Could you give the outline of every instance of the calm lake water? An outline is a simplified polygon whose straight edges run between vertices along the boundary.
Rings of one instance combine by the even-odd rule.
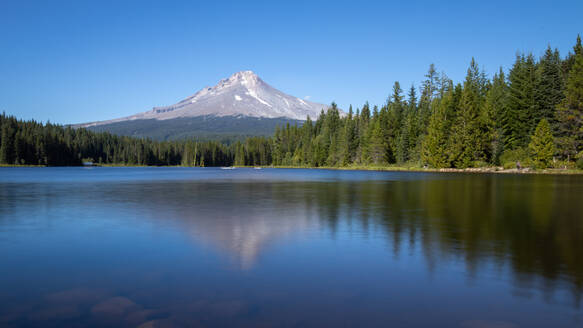
[[[0,326],[5,327],[330,327],[455,327],[470,328],[547,327],[583,327],[583,176],[485,175],[277,169],[152,168],[0,168]]]

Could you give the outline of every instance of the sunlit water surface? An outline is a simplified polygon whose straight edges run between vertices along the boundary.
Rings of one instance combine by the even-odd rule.
[[[455,327],[472,328],[497,327],[583,327],[583,176],[485,175],[270,169],[160,168],[1,168],[0,173],[0,326],[5,327],[264,327]]]

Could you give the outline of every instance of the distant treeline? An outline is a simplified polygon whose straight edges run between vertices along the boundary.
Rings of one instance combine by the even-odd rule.
[[[549,46],[539,60],[531,54],[519,54],[508,74],[501,69],[490,79],[472,58],[464,83],[455,84],[443,73],[439,74],[431,64],[419,91],[412,85],[406,96],[398,82],[394,83],[392,94],[383,106],[370,108],[368,102],[354,112],[351,106],[347,115],[341,115],[335,103],[314,122],[309,118],[302,126],[289,124],[277,129],[273,137],[254,137],[228,145],[212,141],[202,142],[193,140],[161,142],[87,131],[31,121],[26,122],[4,115],[0,116],[0,164],[49,165],[79,165],[85,160],[106,164],[211,166],[243,165],[335,166],[404,164],[439,168],[448,167],[462,168],[495,165],[513,167],[517,165],[541,168],[550,167],[572,167],[576,161],[578,167],[583,169],[583,48],[579,36],[572,51],[564,58]]]
[[[85,161],[103,164],[145,165],[205,165],[212,166],[231,165],[233,158],[228,147],[218,142],[209,141],[205,142],[156,142],[146,139],[142,139],[92,132],[85,129],[77,129],[51,124],[43,124],[32,121],[21,121],[9,116],[2,114],[0,118],[1,131],[0,136],[0,164],[67,166],[81,165]]]

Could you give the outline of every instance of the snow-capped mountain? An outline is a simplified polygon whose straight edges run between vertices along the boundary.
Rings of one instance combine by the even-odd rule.
[[[270,86],[251,71],[240,71],[223,80],[213,87],[206,87],[174,105],[162,107],[155,107],[149,111],[118,119],[80,124],[76,126],[81,127],[92,127],[136,120],[171,120],[185,118],[204,117],[239,117],[300,120],[305,120],[309,116],[313,119],[317,119],[322,109],[326,110],[328,106],[312,102],[288,95]]]

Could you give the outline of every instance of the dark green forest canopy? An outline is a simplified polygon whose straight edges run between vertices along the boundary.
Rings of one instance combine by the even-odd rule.
[[[583,169],[583,48],[579,35],[573,50],[564,57],[549,46],[540,58],[527,54],[518,54],[509,72],[499,71],[490,79],[472,58],[463,83],[455,83],[431,64],[419,91],[413,85],[405,95],[399,82],[395,82],[387,102],[380,107],[366,104],[354,111],[350,105],[347,115],[342,115],[334,103],[314,121],[309,118],[302,124],[295,123],[279,126],[271,137],[251,137],[228,144],[218,141],[183,140],[175,141],[155,141],[29,121],[22,121],[5,114],[0,115],[0,164],[41,165],[81,165],[84,160],[106,164],[207,166],[250,165],[331,166],[404,164],[440,168],[450,167],[461,168],[495,165],[545,167],[569,167],[575,165]]]
[[[239,116],[225,116],[221,117],[207,115],[195,117],[185,117],[174,119],[159,120],[153,119],[143,119],[117,122],[103,125],[98,125],[86,128],[95,132],[108,132],[116,135],[140,138],[148,138],[159,141],[163,141],[182,140],[194,138],[198,140],[212,140],[221,141],[228,144],[237,140],[242,141],[251,136],[269,136],[273,135],[276,126],[280,125],[301,123],[301,121],[284,118],[262,118]]]

